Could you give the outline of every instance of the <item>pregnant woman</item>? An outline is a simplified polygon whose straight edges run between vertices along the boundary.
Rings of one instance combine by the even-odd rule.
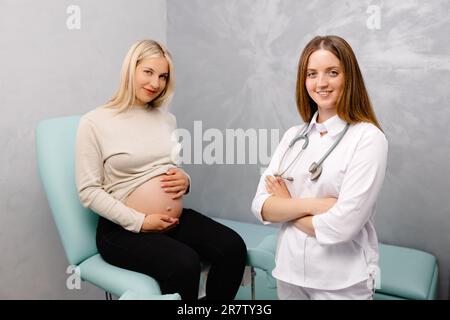
[[[76,176],[77,188],[82,204],[100,215],[97,230],[97,247],[104,260],[119,267],[147,274],[157,280],[163,294],[178,292],[186,300],[197,300],[201,267],[200,260],[207,261],[211,265],[206,284],[206,299],[234,299],[240,284],[246,261],[246,245],[236,232],[196,211],[183,208],[182,198],[189,190],[190,178],[179,166],[179,144],[172,138],[176,125],[175,116],[160,108],[169,102],[174,90],[174,69],[170,54],[164,46],[152,40],[142,40],[131,47],[123,63],[119,90],[109,102],[89,112],[82,117],[77,133],[76,154]]]

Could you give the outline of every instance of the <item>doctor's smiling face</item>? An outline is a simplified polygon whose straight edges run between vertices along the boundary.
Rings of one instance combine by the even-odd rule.
[[[306,74],[305,85],[308,93],[311,98],[317,105],[319,113],[318,122],[323,122],[337,114],[337,108],[338,102],[342,94],[344,87],[344,73],[339,59],[330,51],[324,49],[320,49],[313,52],[308,59]]]

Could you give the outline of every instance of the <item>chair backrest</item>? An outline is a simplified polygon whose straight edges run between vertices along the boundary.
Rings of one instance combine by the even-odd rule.
[[[80,116],[72,116],[45,120],[39,123],[36,132],[36,141],[38,168],[41,179],[53,217],[67,257],[70,264],[77,265],[98,252],[95,239],[98,215],[83,207],[80,202],[76,188],[74,168],[76,132],[79,124]]]

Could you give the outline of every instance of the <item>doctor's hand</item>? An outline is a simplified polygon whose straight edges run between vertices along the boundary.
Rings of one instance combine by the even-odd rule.
[[[271,194],[277,197],[284,198],[291,198],[291,195],[287,187],[283,178],[279,177],[267,176],[265,179],[266,186],[266,190]]]
[[[171,199],[177,199],[182,197],[186,193],[189,186],[189,180],[188,176],[184,172],[184,171],[179,168],[173,168],[169,170],[164,174],[160,181],[161,182],[161,186],[165,192],[174,193]]]
[[[315,232],[314,227],[312,223],[312,217],[311,215],[307,215],[307,216],[302,217],[293,221],[295,227],[300,230],[309,235],[310,236],[315,237]]]
[[[146,215],[142,226],[140,232],[163,232],[167,231],[176,226],[179,222],[178,218],[174,218],[164,214],[158,214],[154,213],[156,214],[150,214]]]

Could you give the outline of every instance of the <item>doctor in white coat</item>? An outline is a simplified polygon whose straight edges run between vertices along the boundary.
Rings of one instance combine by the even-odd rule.
[[[252,211],[263,223],[282,222],[276,253],[276,265],[273,274],[276,280],[279,299],[372,299],[374,288],[378,285],[380,274],[378,263],[378,241],[374,225],[375,203],[384,179],[387,158],[388,144],[372,108],[355,55],[349,44],[337,35],[312,38],[301,54],[298,70],[296,94],[298,111],[305,124],[290,128],[284,135],[259,183],[252,205]]]

